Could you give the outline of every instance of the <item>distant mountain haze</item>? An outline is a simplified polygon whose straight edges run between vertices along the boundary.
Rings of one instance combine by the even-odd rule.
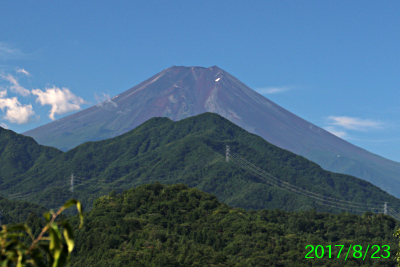
[[[400,198],[400,163],[386,159],[349,143],[284,109],[248,87],[229,73],[215,66],[209,68],[173,66],[164,70],[132,88],[106,101],[71,115],[23,133],[34,138],[40,144],[55,147],[65,151],[85,142],[102,140],[120,135],[133,129],[142,123],[153,117],[167,117],[175,121],[207,112],[217,113],[246,130],[260,136],[271,143],[314,161],[326,170],[353,175],[368,181],[395,196]]]

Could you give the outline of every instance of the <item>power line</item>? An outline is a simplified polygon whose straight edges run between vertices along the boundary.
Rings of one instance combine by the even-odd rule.
[[[259,168],[255,166],[251,163],[244,159],[239,155],[235,153],[231,152],[231,158],[234,163],[244,169],[250,172],[257,177],[265,181],[271,185],[276,186],[280,188],[285,190],[294,192],[298,194],[317,199],[313,201],[315,201],[319,204],[335,207],[341,209],[355,210],[362,211],[360,208],[364,210],[382,210],[382,205],[374,204],[368,204],[350,201],[329,197],[309,191],[293,185],[287,182],[281,180]],[[324,202],[331,203],[337,205],[335,206],[331,205]],[[365,205],[368,205],[372,207],[365,208],[365,206]],[[364,206],[364,207],[360,207],[359,205]]]
[[[65,184],[65,182],[61,180],[54,183],[50,186],[51,185],[44,187],[37,187],[37,190],[32,192],[27,193],[25,192],[21,192],[13,194],[9,194],[5,195],[7,198],[11,200],[20,199],[26,198],[33,195],[46,190],[50,189],[54,187],[60,187],[59,185],[61,184]],[[65,187],[66,185],[61,186],[61,187]]]
[[[246,165],[250,165],[250,168],[252,168],[256,171],[271,178],[279,184],[280,183],[284,186],[292,187],[293,188],[297,190],[302,191],[308,194],[323,198],[330,199],[334,201],[343,202],[348,202],[351,204],[369,205],[373,206],[377,206],[381,207],[383,205],[377,204],[370,204],[357,202],[344,200],[330,197],[316,193],[307,190],[291,184],[278,178],[263,170],[249,162],[234,152],[232,155],[233,156],[239,157],[239,161],[240,161]]]
[[[315,199],[314,201],[321,204],[325,205],[332,206],[332,205],[325,203],[322,201],[327,202],[334,204],[337,204],[334,207],[342,209],[352,209],[361,208],[358,206],[352,206],[348,204],[344,203],[340,203],[313,196],[306,194],[293,188],[282,186],[280,186],[274,183],[270,183],[271,185],[276,186],[282,189],[296,193],[304,196],[311,197]],[[253,175],[257,176],[258,178],[263,179],[263,177],[256,173],[254,174],[253,172]],[[244,166],[238,165],[244,168],[247,168]],[[379,209],[377,208],[369,208],[372,209]]]
[[[313,198],[315,203],[340,209],[355,211],[374,211],[378,210],[390,215],[394,218],[400,221],[400,214],[390,207],[389,208],[386,201],[384,205],[362,203],[330,197],[316,193],[307,190],[291,184],[276,177],[262,169],[256,166],[242,157],[238,154],[230,151],[230,147],[226,144],[225,157],[218,153],[212,150],[212,155],[208,153],[197,159],[195,163],[184,166],[183,170],[192,168],[199,169],[204,168],[210,164],[214,164],[225,158],[226,163],[230,160],[235,164],[247,171],[266,183],[284,190],[308,197]],[[119,180],[123,177],[105,184],[105,180],[97,180],[92,177],[88,178],[81,177],[71,174],[70,181],[70,191],[73,193],[76,189],[89,183],[97,183],[91,185],[94,189],[107,190],[126,190],[134,186],[161,180],[161,182],[171,182],[180,180],[179,174],[170,173],[167,175],[162,175],[149,180],[144,178],[132,182],[128,184],[117,185],[120,183],[127,183],[123,180]],[[11,199],[17,199],[26,198],[38,193],[38,191],[25,194],[21,192],[6,196]],[[38,190],[44,191],[63,184],[62,188],[68,186],[64,179],[46,187]],[[167,179],[173,176],[176,178]]]

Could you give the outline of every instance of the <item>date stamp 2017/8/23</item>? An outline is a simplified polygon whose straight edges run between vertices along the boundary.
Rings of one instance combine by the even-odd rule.
[[[388,245],[378,246],[380,245],[374,245],[370,247],[369,243],[367,247],[364,252],[362,245],[350,245],[345,256],[345,261],[349,257],[365,259],[369,252],[371,259],[390,258],[390,246]],[[328,245],[326,246],[318,245],[314,247],[313,245],[308,245],[304,248],[310,250],[305,256],[306,259],[322,258],[327,256],[330,258],[340,258],[341,255],[344,255],[343,251],[344,245]],[[337,255],[332,255],[332,247],[339,249]]]

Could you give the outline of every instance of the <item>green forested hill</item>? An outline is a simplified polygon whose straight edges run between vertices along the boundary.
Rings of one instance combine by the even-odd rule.
[[[21,135],[9,130],[0,127],[0,185],[7,183],[11,183],[15,182],[15,177],[20,174],[23,174],[33,166],[37,164],[39,165],[63,153],[61,151],[55,148],[39,145],[37,143],[33,138]]]
[[[26,221],[31,213],[36,213],[35,217],[37,216],[41,217],[43,213],[48,212],[48,211],[45,207],[35,204],[23,201],[12,201],[0,196],[1,224],[20,223]]]
[[[44,224],[43,214],[48,211],[45,207],[35,204],[23,201],[12,201],[0,196],[0,231],[1,229],[1,225],[6,225],[11,224],[22,223],[26,222],[32,229],[34,235],[40,234],[39,233]]]
[[[258,176],[243,169],[232,161],[225,162],[224,157],[226,144],[230,146],[232,156],[239,155],[256,166],[281,180],[307,190],[311,193],[344,200],[368,204],[379,203],[382,212],[384,202],[388,202],[391,208],[400,210],[400,201],[369,183],[351,176],[333,173],[323,170],[313,162],[270,144],[261,138],[242,129],[219,115],[211,113],[206,113],[175,122],[165,118],[153,118],[135,129],[123,135],[103,141],[86,143],[39,164],[35,164],[27,171],[0,185],[0,194],[13,195],[54,208],[60,206],[70,197],[80,199],[88,208],[96,198],[113,190],[117,192],[154,181],[165,183],[184,183],[215,195],[220,201],[235,207],[241,207],[247,209],[260,209],[307,210],[314,207],[319,211],[340,212],[333,204],[322,206],[313,198],[297,194],[290,190],[285,190],[269,184]],[[70,174],[74,174],[74,191],[70,191]]]
[[[234,208],[219,202],[215,196],[205,193],[182,184],[167,186],[155,183],[128,190],[120,194],[111,193],[96,200],[93,208],[85,217],[84,228],[75,231],[75,247],[72,257],[72,266],[215,266],[395,266],[396,262],[395,255],[398,250],[397,242],[393,236],[394,231],[399,227],[394,219],[382,214],[365,213],[361,216],[345,213],[338,214],[318,213],[314,210],[295,212],[272,210],[248,211],[241,208]],[[366,250],[368,244],[380,246],[381,252],[374,254],[380,258],[370,258],[377,249],[370,250],[364,260],[351,252],[346,261],[346,252],[350,245],[360,245]],[[317,258],[314,253],[309,254],[313,259],[304,258],[310,250],[306,245],[321,245],[326,249],[323,257]],[[73,217],[70,222],[77,227],[80,219]],[[334,245],[344,245],[344,252],[337,258],[340,248]],[[330,259],[328,248],[330,244],[332,247]],[[383,250],[390,246],[389,255]],[[389,258],[383,260],[382,255]]]

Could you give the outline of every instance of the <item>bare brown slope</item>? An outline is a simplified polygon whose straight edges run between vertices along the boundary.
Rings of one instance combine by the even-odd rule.
[[[195,67],[183,67],[173,66],[157,74],[134,87],[114,97],[110,100],[24,133],[34,138],[39,143],[67,150],[87,141],[107,139],[124,133],[134,128],[153,117],[167,117],[175,121],[206,112],[212,112],[217,113],[252,133],[259,135],[271,143],[305,157],[317,163],[327,170],[349,174],[367,180],[394,195],[400,198],[400,164],[386,159],[355,146],[306,121],[277,105],[248,87],[233,76],[215,66],[209,68]]]

